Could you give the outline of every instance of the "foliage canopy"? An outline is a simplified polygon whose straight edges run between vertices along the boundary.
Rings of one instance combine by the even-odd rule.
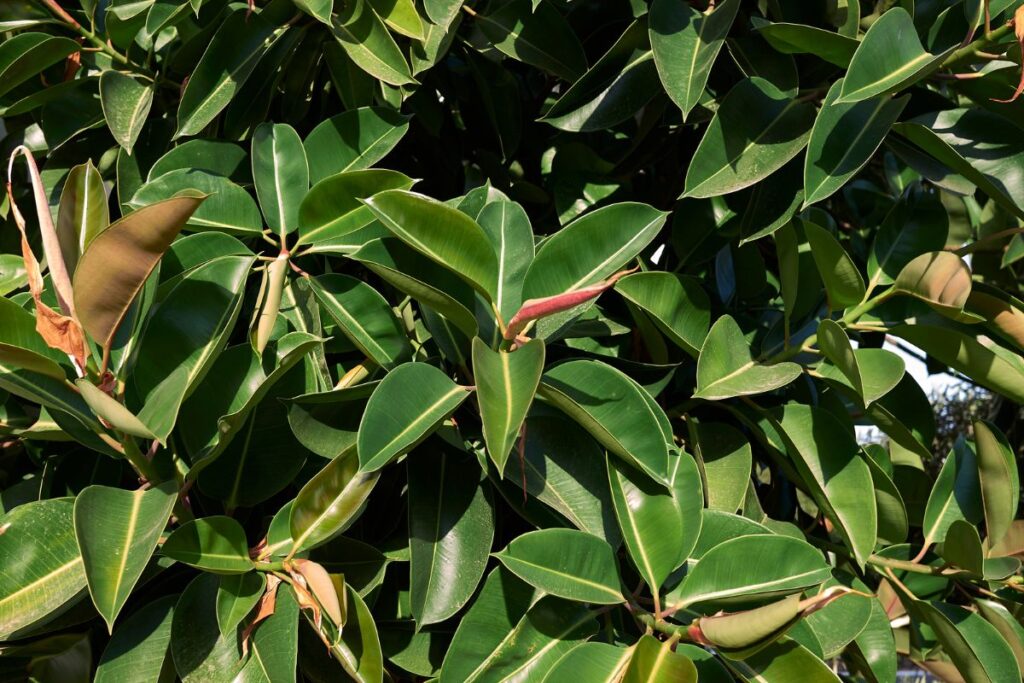
[[[1024,252],[1024,104],[1019,100],[1024,13],[1013,0],[481,0],[260,0],[41,0],[0,6],[0,112],[10,164],[0,255],[0,669],[13,680],[355,681],[839,681],[833,659],[856,681],[894,681],[901,654],[945,679],[999,683],[1020,680],[1024,659],[1018,469],[1005,424],[976,420],[946,453],[932,454],[936,418],[924,392],[885,340],[916,348],[929,362],[1014,403],[1024,400],[1024,310],[1018,273]],[[856,424],[885,433],[886,444],[858,444]]]

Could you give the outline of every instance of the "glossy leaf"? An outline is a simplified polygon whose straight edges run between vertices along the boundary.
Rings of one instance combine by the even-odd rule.
[[[601,604],[615,604],[623,601],[618,570],[614,555],[605,541],[584,532],[566,529],[545,529],[520,535],[495,556],[513,573],[544,592],[571,600]]]
[[[478,338],[473,339],[473,363],[485,442],[490,456],[502,476],[510,453],[513,448],[540,381],[544,365],[545,349],[543,340],[532,340],[513,352],[493,352]]]
[[[411,356],[407,336],[392,308],[384,298],[368,284],[349,276],[338,274],[328,274],[309,280],[312,290],[323,308],[337,324],[340,330],[369,358],[386,369],[391,369]]]
[[[377,481],[378,475],[359,472],[359,462],[354,450],[349,450],[336,457],[308,481],[296,497],[291,509],[289,526],[291,531],[293,553],[313,548],[327,541],[344,530],[358,514]]]
[[[695,153],[686,175],[684,196],[701,198],[725,194],[742,189],[762,180],[796,156],[807,144],[815,115],[813,105],[789,98],[774,85],[759,77],[742,81],[729,92],[716,113]]]
[[[629,275],[616,283],[616,290],[629,301],[652,316],[659,329],[675,343],[692,356],[697,356],[710,328],[710,304],[707,296],[695,280],[667,273],[651,271]]]
[[[192,230],[218,230],[242,237],[255,234],[262,230],[262,220],[257,204],[243,188],[225,177],[193,169],[177,169],[160,176],[142,186],[130,200],[130,206],[137,209],[181,195],[195,194],[208,195],[201,206],[187,219],[186,226]]]
[[[737,396],[757,394],[773,390],[789,384],[801,374],[801,368],[794,363],[784,362],[773,365],[760,365],[753,360],[741,329],[732,317],[724,315],[713,325],[703,343],[697,366],[697,389],[695,397],[711,400],[720,400]]]
[[[231,518],[223,516],[214,516],[201,518],[188,522],[177,529],[169,536],[160,549],[163,555],[206,571],[223,574],[241,574],[252,570],[253,565],[249,557],[247,544],[244,531],[239,523]]]
[[[708,13],[703,13],[682,0],[655,0],[650,7],[649,29],[650,41],[658,71],[667,93],[682,111],[685,118],[700,101],[714,62],[734,21],[740,4],[740,0],[727,0]]]
[[[257,572],[243,574],[221,575],[216,600],[216,615],[221,634],[227,636],[233,634],[238,626],[258,602],[266,587],[266,579],[264,574]]]
[[[677,681],[681,683],[696,683],[698,676],[696,667],[685,655],[675,652],[669,642],[662,642],[650,635],[643,635],[635,645],[633,654],[622,678],[623,683],[653,683],[664,680]]]
[[[478,464],[472,459],[449,453],[443,449],[434,452],[430,444],[411,456],[407,464],[409,475],[410,581],[411,611],[418,628],[450,618],[468,602],[484,574],[494,534],[495,521],[485,482],[475,487],[469,484],[480,477]]]
[[[252,150],[253,177],[256,191],[267,224],[273,232],[283,235],[296,230],[299,220],[299,207],[309,189],[309,171],[301,138],[292,127],[285,124],[264,123],[257,127],[253,135]]]
[[[1015,517],[1019,502],[1019,475],[1013,451],[1006,437],[997,427],[986,421],[978,421],[973,424],[976,447],[976,457],[978,468],[978,477],[989,544],[991,545],[1001,540],[1010,528]]]
[[[668,483],[668,425],[664,414],[640,386],[612,367],[598,361],[576,360],[557,365],[544,374],[538,389],[538,395],[576,421],[600,443],[617,456],[632,464],[657,481]],[[614,396],[615,400],[595,404],[588,398],[598,393],[609,397]]]
[[[560,13],[551,5],[543,2],[532,11],[528,7],[530,0],[514,0],[480,18],[481,29],[496,49],[513,58],[542,69],[567,81],[574,81],[582,75],[586,68],[586,57],[578,39]]]
[[[106,191],[99,171],[91,162],[71,168],[61,192],[56,228],[61,252],[69,273],[74,273],[82,254],[97,235],[108,227],[110,222]]]
[[[377,386],[369,400],[359,428],[358,439],[358,452],[361,472],[372,472],[384,466],[396,457],[408,451],[425,438],[469,396],[468,391],[452,381],[439,370],[429,365],[418,363],[407,363],[395,369]]]
[[[497,259],[494,251],[480,226],[465,214],[425,196],[403,190],[387,190],[365,201],[378,218],[396,237],[431,260],[452,270],[481,293],[493,301],[497,291]]]
[[[309,252],[346,252],[355,249],[365,241],[356,241],[375,220],[372,213],[362,200],[378,192],[390,189],[409,189],[414,181],[399,173],[385,170],[359,170],[342,172],[328,176],[314,185],[302,200],[298,215],[298,239],[295,246],[307,245]],[[381,234],[388,234],[382,227]]]
[[[94,604],[112,632],[115,619],[127,600],[153,554],[161,533],[167,524],[177,496],[176,486],[172,483],[147,490],[128,491],[99,485],[87,487],[76,497],[74,509],[74,526],[89,589]],[[118,559],[116,563],[108,561],[112,556]]]
[[[137,81],[129,75],[116,71],[104,71],[100,78],[100,96],[106,123],[116,141],[130,155],[141,131],[153,101],[153,88]]]
[[[374,11],[371,3],[364,0],[357,0],[344,6],[342,10],[331,17],[331,29],[334,36],[355,64],[374,77],[386,83],[397,86],[415,82],[410,73],[408,63],[381,20]]]
[[[6,559],[4,571],[0,577],[0,636],[6,641],[23,629],[42,620],[73,598],[87,586],[83,560],[76,541],[72,518],[72,502],[66,498],[28,502],[0,517],[0,526],[5,530],[0,536],[0,550]],[[46,553],[37,552],[41,548],[46,548]]]
[[[127,677],[140,676],[150,680],[163,682],[174,677],[174,668],[169,649],[173,612],[178,595],[169,595],[157,599],[144,606],[125,620],[112,636],[99,660],[94,681],[98,683],[114,683]]]

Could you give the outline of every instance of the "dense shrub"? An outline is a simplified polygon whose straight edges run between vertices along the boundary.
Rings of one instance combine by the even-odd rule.
[[[0,242],[0,668],[6,681],[367,681],[771,681],[894,680],[901,655],[948,680],[1016,682],[1024,665],[1016,452],[998,415],[963,424],[948,453],[935,453],[936,413],[889,338],[977,385],[1011,408],[1024,398],[1024,311],[1017,274],[1024,251],[1024,102],[1017,100],[1024,15],[1013,0],[630,0],[337,0],[40,0],[0,4],[0,104],[10,181]],[[855,424],[879,429],[887,445],[858,445]]]

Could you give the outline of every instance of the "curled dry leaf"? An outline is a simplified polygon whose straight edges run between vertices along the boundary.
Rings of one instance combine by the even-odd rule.
[[[81,326],[75,317],[71,285],[52,220],[38,168],[29,150],[23,146],[18,146],[11,155],[8,167],[7,193],[15,222],[21,234],[22,256],[30,290],[36,309],[36,330],[48,345],[65,353],[73,358],[81,376],[88,356],[88,349]],[[31,175],[36,208],[45,255],[60,306],[64,314],[58,313],[41,301],[44,285],[40,266],[31,249],[28,239],[25,220],[15,201],[12,189],[11,175],[14,161],[19,154],[25,155]]]
[[[274,614],[276,607],[276,601],[277,591],[282,581],[279,577],[268,573],[265,591],[259,601],[256,615],[250,623],[244,629],[242,635],[242,645],[243,657],[247,656],[252,633],[259,623]]]
[[[1024,6],[1020,6],[1016,10],[1012,21],[1016,38],[1024,54]],[[1024,91],[1024,56],[1022,56],[1021,75],[1019,82],[1012,96],[1007,99],[999,99],[993,98],[993,101],[1001,103],[1009,103],[1015,101]]]

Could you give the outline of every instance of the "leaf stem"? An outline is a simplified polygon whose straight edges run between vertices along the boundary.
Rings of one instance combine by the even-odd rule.
[[[1013,29],[1013,22],[1009,22],[975,40],[966,46],[956,50],[939,66],[943,69],[948,69],[975,58],[989,47],[1011,33]]]
[[[161,478],[151,462],[146,457],[139,448],[133,437],[129,435],[123,435],[121,441],[124,451],[125,457],[143,479],[153,484],[160,484]]]

